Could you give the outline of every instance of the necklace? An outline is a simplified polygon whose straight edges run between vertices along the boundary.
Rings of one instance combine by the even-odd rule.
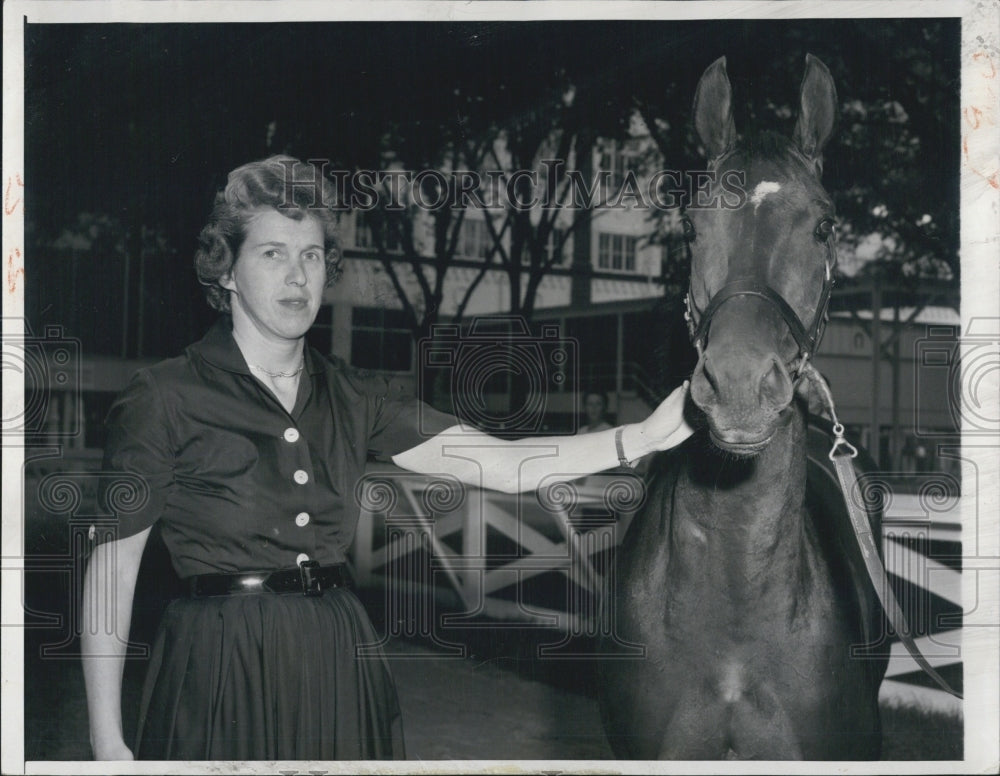
[[[286,372],[279,371],[275,372],[270,371],[258,364],[249,364],[251,368],[256,369],[272,378],[293,378],[298,376],[304,368],[304,355],[298,367],[294,371]]]

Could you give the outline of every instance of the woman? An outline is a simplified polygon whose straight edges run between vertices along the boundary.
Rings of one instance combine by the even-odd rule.
[[[85,580],[84,665],[92,745],[96,759],[132,759],[133,753],[123,739],[120,705],[122,667],[137,572],[150,528],[157,520],[175,568],[190,594],[169,604],[154,645],[140,709],[135,756],[153,759],[349,759],[402,757],[403,751],[395,691],[385,660],[356,659],[356,645],[378,642],[362,606],[348,588],[344,565],[359,514],[353,491],[370,454],[416,473],[453,475],[464,483],[511,492],[535,489],[542,478],[598,471],[682,441],[691,433],[681,414],[685,391],[674,392],[645,422],[589,436],[501,441],[470,428],[414,399],[389,399],[386,381],[361,375],[305,346],[304,338],[340,265],[333,214],[317,204],[333,201],[327,180],[320,190],[287,182],[321,180],[320,172],[289,157],[275,157],[234,169],[200,238],[196,267],[210,304],[222,314],[214,327],[182,356],[138,372],[111,410],[104,468],[143,478],[149,497],[121,519],[116,538],[95,547]],[[553,456],[537,458],[538,444],[553,446]]]

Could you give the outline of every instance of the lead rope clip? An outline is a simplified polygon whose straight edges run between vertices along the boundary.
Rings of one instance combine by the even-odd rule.
[[[837,452],[840,447],[844,447],[846,455],[852,459],[857,457],[858,451],[852,444],[845,439],[844,434],[844,426],[838,422],[833,425],[833,431],[835,438],[833,445],[828,455],[830,460],[833,461],[837,455]]]
[[[858,449],[845,439],[845,428],[839,421],[830,389],[826,382],[811,363],[806,362],[801,369],[801,373],[811,381],[819,390],[829,410],[833,425],[834,442],[828,455],[831,462],[837,457],[839,448],[844,448],[840,454],[846,455],[852,459],[857,457]]]

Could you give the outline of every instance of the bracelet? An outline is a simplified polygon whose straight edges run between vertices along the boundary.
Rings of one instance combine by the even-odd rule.
[[[624,426],[620,426],[616,429],[615,438],[616,449],[619,463],[622,467],[634,468],[636,462],[631,462],[626,458],[622,441]]]

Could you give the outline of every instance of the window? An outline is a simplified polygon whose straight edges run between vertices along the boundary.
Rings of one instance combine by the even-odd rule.
[[[554,264],[559,265],[565,261],[566,257],[566,251],[565,230],[553,228],[550,232],[545,247],[546,261],[553,261],[553,256],[560,250],[560,255],[555,258]]]
[[[374,218],[364,211],[357,211],[355,215],[355,245],[359,248],[377,251],[378,247],[373,230],[376,226],[381,230],[382,240],[384,248],[387,252],[403,252],[400,225],[395,219],[390,220],[382,216]]]
[[[598,269],[634,272],[636,267],[636,246],[637,238],[629,235],[606,233],[599,233]]]
[[[625,180],[627,172],[630,171],[637,177],[639,173],[639,159],[635,153],[622,149],[620,145],[612,141],[608,141],[604,145],[600,160],[600,171],[609,173],[608,182],[610,192],[616,192],[620,190]]]
[[[412,334],[407,322],[405,314],[402,310],[379,308],[354,307],[352,313],[351,363],[355,367],[380,371],[407,372],[412,369]]]
[[[493,241],[485,222],[478,219],[466,219],[462,223],[456,252],[460,257],[475,259],[485,259],[489,256]]]

